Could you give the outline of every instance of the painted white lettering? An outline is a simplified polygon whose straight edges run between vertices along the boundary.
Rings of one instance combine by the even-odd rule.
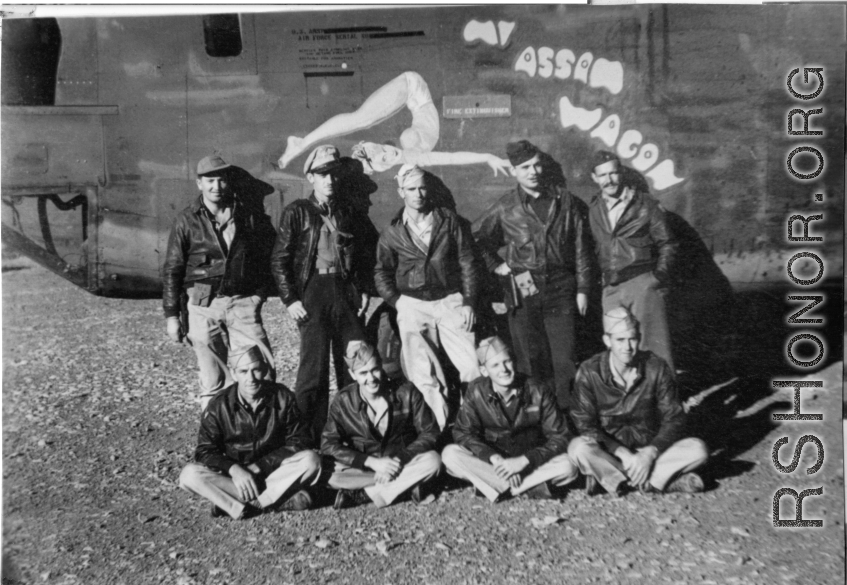
[[[583,108],[573,106],[568,97],[562,97],[559,102],[560,106],[560,122],[563,128],[575,126],[581,130],[586,131],[596,125],[602,116],[602,109],[598,108],[592,111],[587,110]]]
[[[641,147],[638,154],[631,162],[632,166],[638,171],[643,172],[650,168],[658,162],[659,152],[658,146],[652,143],[648,143]]]
[[[638,150],[638,146],[642,141],[643,137],[642,133],[636,130],[627,130],[622,136],[617,147],[617,154],[623,159],[628,159],[634,156]]]
[[[594,58],[592,53],[587,52],[579,57],[574,75],[574,79],[581,81],[587,84],[588,82],[588,71]]]
[[[666,159],[659,164],[648,173],[645,176],[652,181],[654,188],[658,190],[662,190],[684,181],[685,180],[674,175],[674,165],[673,161]]]
[[[517,71],[522,71],[526,73],[531,77],[535,76],[537,65],[536,53],[534,47],[527,47],[518,57],[515,63],[514,70]]]
[[[510,36],[515,27],[515,22],[500,21],[498,24],[498,28],[500,39],[500,47],[506,47],[508,44]]]
[[[538,75],[543,78],[550,78],[552,75],[554,70],[552,61],[555,54],[552,48],[546,47],[540,47],[537,53],[538,65]]]
[[[623,66],[619,61],[611,62],[604,58],[598,58],[595,62],[590,74],[589,87],[605,87],[613,94],[617,94],[621,92],[623,87]]]
[[[590,133],[590,136],[599,139],[610,148],[614,145],[618,138],[621,124],[620,117],[616,114],[612,114],[605,119],[601,124]]]
[[[557,52],[555,60],[556,64],[556,68],[554,74],[556,78],[563,79],[567,79],[571,74],[573,70],[572,66],[575,62],[576,58],[574,52],[568,49],[562,49]]]
[[[466,24],[463,34],[465,42],[473,42],[480,40],[490,45],[497,45],[497,32],[493,21],[489,21],[481,22],[476,20],[472,20]]]

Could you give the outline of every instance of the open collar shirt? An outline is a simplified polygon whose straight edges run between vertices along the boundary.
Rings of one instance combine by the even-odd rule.
[[[604,194],[602,196],[606,207],[610,225],[613,230],[631,201],[634,193],[633,189],[629,187],[625,187],[621,190],[621,194],[617,198],[608,196]]]

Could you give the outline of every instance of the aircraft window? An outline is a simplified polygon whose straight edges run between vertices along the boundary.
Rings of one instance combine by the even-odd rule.
[[[217,15],[206,15],[203,19],[206,54],[212,57],[236,57],[242,53],[242,43],[240,21],[239,14],[219,14]]]
[[[48,18],[16,19],[3,19],[2,66],[2,89],[0,89],[0,101],[4,105],[49,106],[55,104],[57,73],[62,41],[59,27],[56,18]]]

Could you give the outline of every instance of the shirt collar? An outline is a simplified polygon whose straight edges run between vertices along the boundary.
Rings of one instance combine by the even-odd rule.
[[[403,223],[407,225],[411,223],[420,228],[424,228],[432,226],[433,220],[433,212],[431,211],[425,215],[423,220],[420,222],[415,222],[408,213],[408,210],[404,207],[402,218]]]
[[[550,185],[548,184],[541,187],[539,191],[539,198],[559,199],[561,196],[561,188],[557,185]],[[525,203],[532,197],[519,183],[516,187],[517,192],[521,201]]]
[[[252,409],[254,413],[267,406],[272,406],[275,402],[269,400],[272,393],[268,387],[268,383],[264,383],[259,398],[256,408],[254,410],[243,400],[238,392],[238,386],[235,382],[231,387],[230,395],[228,397],[231,409],[238,407],[248,411]]]
[[[525,388],[524,381],[516,374],[515,382],[507,395],[505,401],[494,388],[490,378],[486,378],[487,397],[490,402],[497,401],[502,401],[507,404],[513,397],[517,397],[521,403],[524,401]]]
[[[608,196],[604,194],[601,195],[607,209],[610,210],[616,207],[617,205],[622,204],[624,208],[627,206],[632,199],[634,191],[631,187],[623,187],[620,196],[616,198]]]
[[[324,214],[325,210],[321,203],[317,198],[313,191],[309,198],[309,199],[315,206],[315,207],[319,213]],[[326,202],[326,210],[331,214],[336,206],[333,200],[331,199]]]
[[[604,358],[601,361],[601,372],[606,383],[615,387],[619,387],[614,374],[611,364],[611,351],[606,350]],[[630,388],[635,387],[644,375],[645,353],[638,350],[633,360],[633,366],[637,372]],[[625,393],[628,390],[624,388]]]

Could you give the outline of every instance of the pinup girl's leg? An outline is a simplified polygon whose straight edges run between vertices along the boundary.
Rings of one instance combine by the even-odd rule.
[[[371,127],[390,118],[406,106],[409,96],[409,89],[405,74],[401,74],[373,92],[355,112],[338,114],[325,122],[304,137],[289,136],[286,150],[279,162],[280,166],[284,168],[294,159],[314,144],[335,137],[341,136]]]

